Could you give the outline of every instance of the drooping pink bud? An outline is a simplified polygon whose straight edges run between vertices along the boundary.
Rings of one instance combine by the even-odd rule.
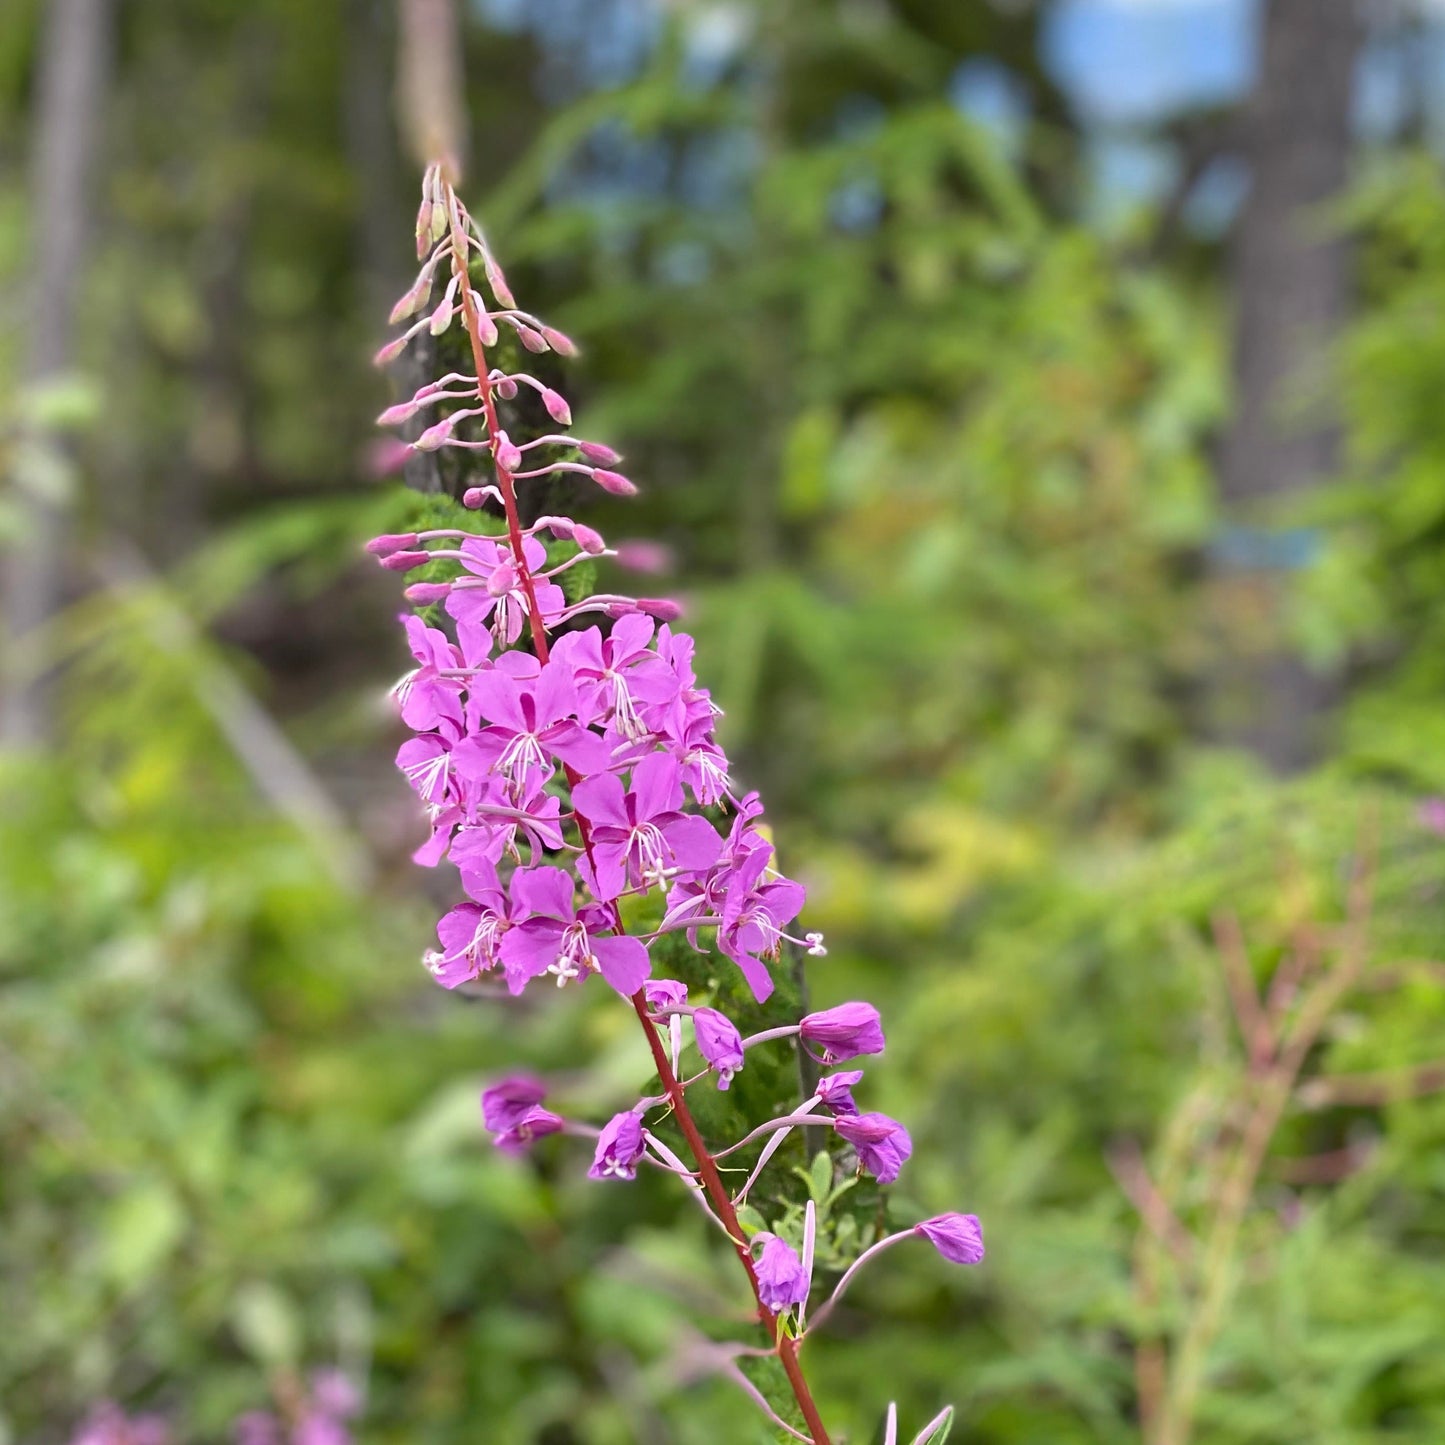
[[[504,400],[510,401],[516,398],[518,391],[517,383],[509,377],[502,376],[495,381],[495,389],[499,397]]]
[[[412,449],[408,443],[394,437],[380,437],[367,449],[364,464],[370,474],[379,478],[389,477],[402,471],[412,456]]]
[[[505,431],[499,430],[494,438],[494,457],[498,467],[513,473],[522,465],[523,457],[521,450],[512,442]]]
[[[550,346],[559,354],[565,357],[575,357],[578,353],[578,348],[571,338],[564,333],[550,326],[544,326],[541,333]]]
[[[543,388],[541,396],[544,406],[554,421],[563,426],[570,426],[572,418],[569,405],[563,396],[550,388]]]
[[[914,1233],[928,1239],[947,1261],[966,1265],[974,1265],[983,1261],[986,1252],[980,1223],[976,1215],[952,1212],[922,1221],[913,1227]]]
[[[405,588],[403,594],[407,600],[420,605],[428,605],[445,599],[452,589],[450,583],[415,583]]]
[[[455,309],[451,299],[447,296],[435,309],[430,319],[429,328],[431,336],[438,336],[442,334],[448,329],[454,314]]]
[[[465,490],[462,499],[463,506],[472,509],[480,508],[487,499],[485,487],[473,487]]]
[[[674,559],[671,549],[662,544],[647,540],[627,540],[619,543],[616,550],[618,564],[631,571],[651,575],[658,575],[670,572],[674,569]]]
[[[583,441],[578,443],[578,448],[581,454],[588,462],[599,465],[610,466],[614,465],[622,460],[621,454],[610,447],[600,443],[591,441]]]
[[[408,571],[424,564],[431,560],[430,553],[424,550],[416,551],[398,551],[378,559],[383,568],[393,571]]]
[[[418,260],[425,256],[430,243],[433,209],[433,204],[430,196],[424,193],[416,219],[416,242]]]
[[[543,353],[549,350],[548,342],[541,333],[523,324],[514,322],[513,326],[519,339],[524,347],[530,352],[537,354]]]
[[[671,599],[649,599],[641,598],[636,601],[637,610],[664,622],[678,621],[685,613],[681,603]]]
[[[573,540],[578,525],[569,518],[563,517],[548,517],[544,519],[544,524],[556,540]]]
[[[387,365],[399,357],[405,348],[408,339],[404,334],[381,347],[375,354],[373,358],[373,365],[380,367]]]
[[[385,556],[413,546],[417,541],[417,534],[413,532],[402,534],[385,534],[372,538],[364,544],[365,551],[375,556]]]
[[[494,346],[500,337],[495,323],[490,314],[485,311],[480,311],[478,319],[478,329],[479,337],[483,346]]]
[[[619,473],[597,467],[592,473],[594,479],[604,490],[613,495],[624,496],[636,496],[638,489],[628,478]]]
[[[501,305],[509,309],[515,308],[516,303],[502,270],[489,253],[484,259],[484,268],[487,281],[494,295]]]
[[[395,304],[388,318],[391,324],[395,324],[414,314],[427,301],[432,288],[432,270],[428,266],[418,277],[411,287]]]
[[[424,431],[413,444],[414,448],[421,451],[435,451],[449,440],[457,419],[457,414],[453,414]]]
[[[590,555],[599,555],[606,550],[606,544],[604,538],[595,530],[583,524],[573,524],[572,538],[582,551]]]
[[[420,409],[420,404],[415,398],[390,406],[377,417],[376,424],[380,426],[388,426],[399,425],[410,419]]]

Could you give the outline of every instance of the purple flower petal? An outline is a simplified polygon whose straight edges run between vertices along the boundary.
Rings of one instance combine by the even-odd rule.
[[[922,1221],[914,1227],[914,1232],[928,1239],[945,1259],[958,1264],[971,1265],[980,1263],[985,1258],[985,1248],[980,1223],[975,1214],[947,1213]]]

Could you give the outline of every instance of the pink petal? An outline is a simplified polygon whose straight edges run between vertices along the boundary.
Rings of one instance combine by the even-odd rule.
[[[598,960],[603,978],[623,996],[629,997],[637,992],[651,975],[651,961],[646,947],[637,939],[627,936],[608,936],[592,939],[592,948]]]

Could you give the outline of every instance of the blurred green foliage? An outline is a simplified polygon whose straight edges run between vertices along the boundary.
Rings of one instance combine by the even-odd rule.
[[[1201,740],[1201,706],[1223,646],[1200,589],[1214,518],[1209,443],[1223,411],[1221,298],[1188,267],[1121,251],[1066,216],[1075,147],[1052,101],[1016,159],[941,98],[958,56],[991,49],[1026,67],[1033,43],[1022,20],[956,21],[967,7],[758,6],[743,50],[710,80],[690,69],[686,7],[629,81],[542,110],[529,83],[529,42],[475,25],[473,194],[519,294],[586,344],[573,386],[581,432],[625,445],[645,498],[586,514],[606,531],[667,538],[741,775],[768,797],[786,867],[806,880],[832,952],[805,980],[816,1006],[863,994],[883,1007],[890,1041],[859,1093],[913,1128],[917,1152],[889,1199],[862,1185],[838,1204],[848,1236],[955,1207],[982,1215],[991,1254],[979,1271],[947,1270],[922,1243],[893,1250],[806,1353],[839,1438],[877,1440],[889,1397],[913,1428],[953,1400],[956,1440],[1001,1445],[1139,1440],[1136,1346],[1188,1327],[1185,1284],[1142,1304],[1135,1279],[1140,1222],[1106,1162],[1124,1141],[1177,1172],[1183,1226],[1208,1223],[1218,1139],[1177,1124],[1200,1099],[1213,1117],[1250,1084],[1215,955],[1219,918],[1237,919],[1258,983],[1344,919],[1349,876],[1375,830],[1373,969],[1330,1020],[1304,1071],[1385,1081],[1381,1103],[1289,1108],[1245,1219],[1196,1423],[1209,1445],[1423,1442],[1445,1434],[1445,1100],[1405,1095],[1444,1037],[1442,841],[1416,818],[1419,797],[1445,788],[1441,724],[1444,191],[1434,161],[1397,155],[1371,170],[1341,221],[1361,237],[1362,311],[1338,355],[1351,465],[1315,507],[1324,545],[1294,591],[1292,621],[1311,655],[1352,669],[1335,755],[1289,786]],[[557,1445],[769,1439],[725,1383],[678,1379],[678,1343],[744,1320],[738,1282],[688,1202],[655,1178],[626,1191],[587,1183],[578,1146],[554,1140],[520,1163],[487,1150],[475,1106],[481,1079],[522,1064],[554,1075],[563,1105],[596,1115],[626,1104],[650,1072],[635,1027],[594,990],[518,1003],[442,996],[414,963],[453,888],[406,863],[421,829],[386,757],[396,738],[375,698],[402,668],[395,584],[354,562],[358,541],[444,504],[360,480],[379,385],[362,370],[379,283],[405,279],[409,180],[399,161],[359,165],[340,116],[384,31],[367,5],[128,7],[80,381],[44,398],[15,387],[0,419],[6,485],[45,485],[46,437],[81,425],[73,565],[80,600],[44,642],[63,670],[60,726],[45,757],[4,760],[0,813],[0,1437],[49,1445],[102,1394],[166,1412],[202,1442],[296,1371],[335,1360],[367,1380],[366,1441]],[[0,20],[5,147],[18,147],[35,5]],[[787,1097],[794,1065],[784,1052],[702,1111],[710,1129]],[[811,1142],[796,1138],[756,1217],[789,1228],[810,1188]],[[0,265],[24,265],[22,191],[0,191]],[[729,969],[704,966],[691,981],[739,1007]],[[1343,1179],[1313,1182],[1300,1160],[1351,1156]],[[361,236],[379,218],[396,251],[367,255]]]

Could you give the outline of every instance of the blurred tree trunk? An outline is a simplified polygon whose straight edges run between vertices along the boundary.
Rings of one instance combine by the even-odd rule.
[[[36,88],[31,216],[33,261],[25,383],[29,386],[65,371],[73,362],[75,321],[92,206],[89,185],[110,53],[111,0],[49,0],[42,36]],[[32,495],[24,499],[19,543],[5,559],[3,598],[6,629],[11,649],[45,623],[60,605],[66,517],[57,501]],[[0,709],[0,743],[15,746],[38,745],[49,731],[44,689],[26,657],[20,669],[12,663]]]
[[[1251,639],[1225,683],[1226,731],[1283,772],[1308,762],[1321,714],[1336,693],[1336,680],[1312,672],[1281,644],[1277,634],[1281,568],[1299,564],[1295,554],[1308,538],[1267,531],[1275,507],[1305,492],[1337,469],[1338,424],[1324,387],[1330,350],[1350,312],[1350,259],[1345,241],[1329,234],[1320,210],[1346,183],[1350,149],[1353,78],[1365,31],[1358,0],[1269,0],[1263,10],[1260,78],[1244,118],[1242,137],[1252,182],[1236,235],[1232,272],[1236,325],[1233,369],[1236,406],[1221,458],[1221,492],[1229,525],[1222,561],[1238,570],[1226,588],[1237,634]]]
[[[347,45],[342,117],[347,162],[357,185],[356,216],[362,297],[367,325],[379,331],[393,302],[409,282],[407,239],[410,217],[398,203],[398,163],[387,97],[391,90],[389,61],[396,44],[387,22],[392,8],[385,0],[347,0]]]

